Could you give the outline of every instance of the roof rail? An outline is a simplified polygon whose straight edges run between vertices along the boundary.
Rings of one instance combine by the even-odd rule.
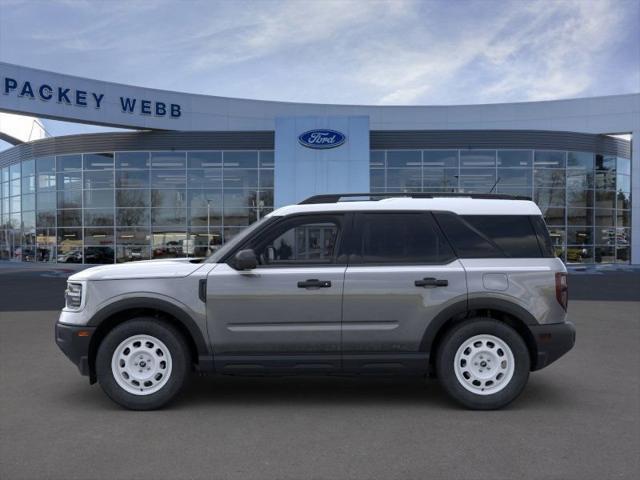
[[[517,200],[531,200],[530,197],[503,194],[479,193],[415,192],[377,192],[373,193],[358,193],[326,194],[316,195],[309,197],[297,204],[301,205],[308,204],[333,203],[337,203],[344,199],[348,201],[377,201],[390,198],[461,198],[484,199]]]

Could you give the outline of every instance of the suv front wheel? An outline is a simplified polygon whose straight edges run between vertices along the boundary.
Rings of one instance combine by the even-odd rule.
[[[175,397],[181,389],[189,373],[190,363],[188,347],[182,335],[168,323],[151,317],[139,317],[120,324],[106,335],[99,347],[96,359],[96,367],[97,379],[105,393],[115,402],[127,408],[135,410],[150,410],[160,408]]]
[[[473,318],[458,324],[448,332],[440,345],[436,362],[436,369],[439,380],[449,395],[467,408],[485,410],[496,409],[506,406],[519,396],[527,383],[530,367],[530,357],[525,343],[521,337],[514,329],[502,322],[488,318]]]

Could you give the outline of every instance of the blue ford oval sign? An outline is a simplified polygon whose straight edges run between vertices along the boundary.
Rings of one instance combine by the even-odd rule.
[[[319,149],[325,149],[334,148],[344,144],[346,140],[346,136],[340,132],[329,129],[315,129],[303,133],[298,137],[300,144],[308,148]]]

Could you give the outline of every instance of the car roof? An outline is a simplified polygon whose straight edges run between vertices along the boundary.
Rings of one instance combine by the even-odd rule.
[[[327,203],[296,204],[282,207],[272,212],[269,216],[283,216],[301,213],[309,213],[357,211],[447,211],[462,215],[541,215],[541,211],[533,201],[527,200],[499,199],[483,199],[467,197],[406,198],[402,197],[376,199],[370,200],[342,201]]]

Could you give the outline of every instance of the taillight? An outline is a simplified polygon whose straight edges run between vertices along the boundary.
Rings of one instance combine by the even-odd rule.
[[[554,275],[555,277],[556,297],[558,302],[566,312],[568,304],[568,280],[567,273],[559,272]]]

